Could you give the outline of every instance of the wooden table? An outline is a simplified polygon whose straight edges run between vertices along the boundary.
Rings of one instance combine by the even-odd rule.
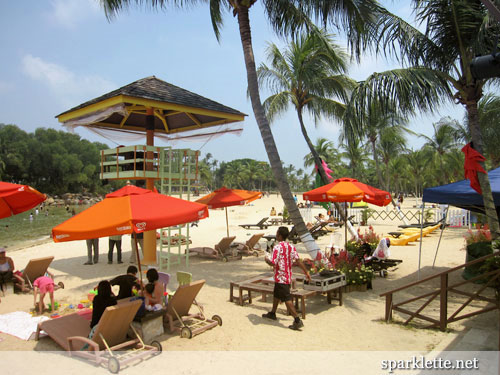
[[[283,221],[282,217],[278,217],[280,216],[276,217],[270,217],[268,220],[269,225],[274,226],[280,225],[284,222]]]
[[[237,283],[233,282],[230,283],[230,301],[232,302],[236,299],[233,294],[234,288],[236,285],[239,291],[238,300],[239,305],[243,306],[246,300],[250,305],[252,302],[252,292],[262,294],[263,301],[265,302],[267,294],[273,294],[274,290],[274,282],[269,275],[258,275],[260,276]],[[312,296],[326,294],[327,298],[327,303],[330,304],[332,300],[339,300],[339,306],[342,306],[342,288],[337,288],[327,292],[323,292],[301,289],[293,287],[290,292],[295,306],[298,312],[300,312],[303,319],[306,319],[306,309],[305,300]],[[294,284],[303,280],[303,275],[299,275],[293,279]],[[246,297],[244,294],[245,290],[247,293]]]

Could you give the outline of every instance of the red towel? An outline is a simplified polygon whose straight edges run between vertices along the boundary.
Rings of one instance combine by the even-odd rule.
[[[473,149],[470,143],[469,143],[463,147],[462,151],[465,155],[465,161],[464,166],[465,174],[465,178],[470,180],[470,186],[480,194],[483,194],[478,180],[477,173],[479,172],[487,174],[486,172],[479,162],[483,162],[487,159],[477,151]]]

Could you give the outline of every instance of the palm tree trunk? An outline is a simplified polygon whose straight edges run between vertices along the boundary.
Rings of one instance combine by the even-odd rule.
[[[248,88],[254,114],[259,128],[275,179],[277,185],[295,228],[309,252],[314,255],[319,249],[306,226],[295,202],[285,175],[276,145],[260,98],[256,69],[252,45],[250,24],[249,17],[249,8],[240,4],[237,8],[237,15],[247,74]]]
[[[309,137],[303,121],[302,112],[301,108],[297,108],[297,112],[302,133],[305,140],[310,150],[319,173],[322,181],[325,185],[330,182],[327,176],[320,158],[314,146]],[[345,215],[345,210],[341,208],[338,202],[333,202],[336,209],[339,214],[341,219],[347,224],[347,218]],[[350,233],[354,236],[356,236],[356,233]]]
[[[303,121],[302,112],[302,108],[297,108],[297,111],[299,122],[303,136],[309,148],[314,160],[323,183],[323,184],[327,184],[330,182],[323,167],[321,160],[314,146],[309,137]]]
[[[478,173],[478,178],[482,192],[486,216],[491,233],[493,239],[499,238],[500,234],[499,221],[495,205],[493,198],[488,174]],[[469,129],[475,150],[482,154],[483,154],[483,146],[482,137],[480,129],[477,104],[477,100],[471,100],[466,103],[466,107],[469,123]],[[484,162],[480,162],[481,166],[485,168]]]
[[[372,148],[373,158],[375,162],[377,177],[380,184],[380,186],[384,186],[384,185],[380,170],[380,166],[376,149],[375,139],[370,139],[370,143],[372,144]]]

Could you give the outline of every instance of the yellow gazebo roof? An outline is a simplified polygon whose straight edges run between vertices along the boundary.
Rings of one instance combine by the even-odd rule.
[[[174,85],[152,76],[134,82],[77,106],[56,116],[58,120],[66,125],[78,125],[117,130],[146,131],[146,111],[152,109],[154,114],[154,131],[168,134],[199,129],[224,124],[243,121],[246,114]]]

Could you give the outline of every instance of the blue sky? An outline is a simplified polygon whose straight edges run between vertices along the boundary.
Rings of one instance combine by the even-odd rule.
[[[54,116],[74,106],[138,79],[152,75],[241,111],[249,115],[243,125],[244,131],[241,136],[225,135],[206,142],[177,142],[173,147],[199,149],[204,153],[210,152],[219,161],[246,157],[268,161],[246,92],[246,75],[236,19],[227,13],[219,44],[213,34],[207,5],[202,5],[186,10],[172,10],[157,13],[146,9],[132,8],[109,23],[96,0],[22,0],[24,1],[0,1],[0,123],[15,124],[29,133],[40,127],[63,129]],[[308,152],[294,112],[290,111],[273,124],[272,129],[282,161],[303,168],[303,158]],[[267,42],[285,44],[269,29],[258,1],[250,13],[254,51],[257,64],[263,61]],[[410,127],[416,132],[432,135],[432,124],[442,116],[449,115],[461,120],[464,112],[460,106],[450,105],[439,110],[440,114],[433,116],[422,115],[412,120]],[[375,71],[382,71],[396,66],[392,63],[366,55],[359,66],[352,66],[349,74],[359,81]],[[325,137],[338,143],[339,123],[322,122],[316,129],[309,119],[306,124],[313,142],[319,137]],[[386,5],[394,12],[406,19],[411,19],[410,1],[386,1]],[[111,142],[79,127],[76,132],[84,138],[115,146]],[[415,150],[423,144],[423,139],[413,138],[408,142]],[[262,99],[270,93],[262,92]]]

